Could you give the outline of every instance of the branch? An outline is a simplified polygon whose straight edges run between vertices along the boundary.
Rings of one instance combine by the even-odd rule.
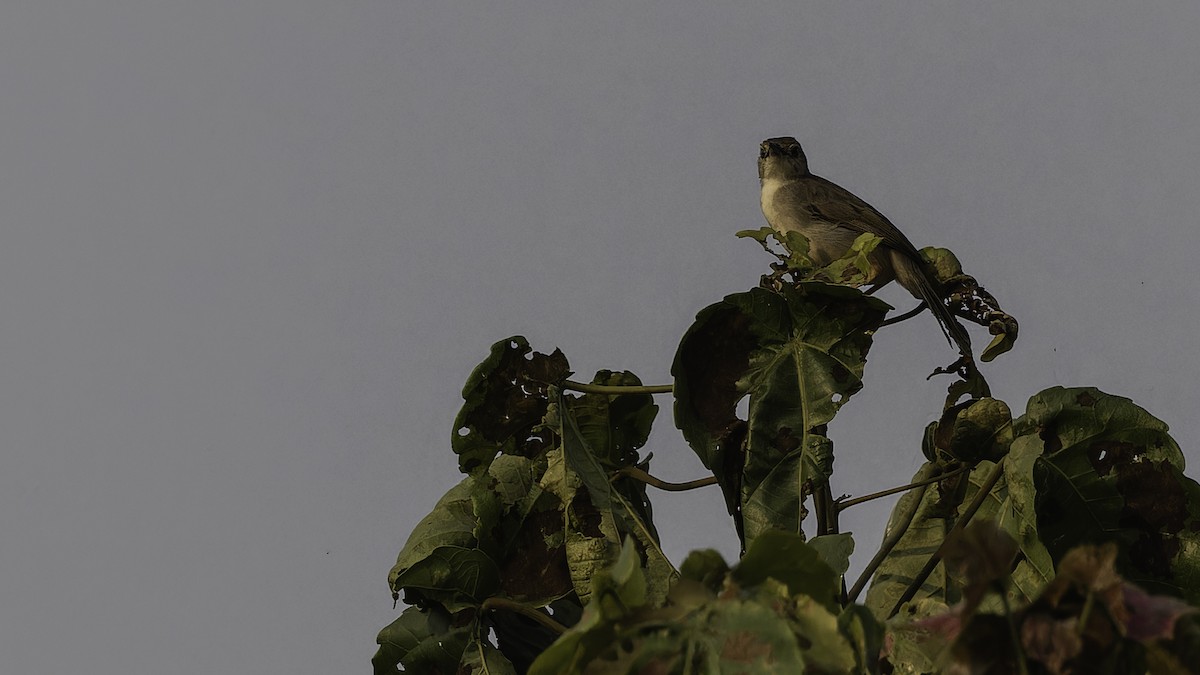
[[[853,506],[897,493],[939,482],[970,469],[965,465],[954,470],[926,479],[862,496],[857,498],[837,502],[836,506],[839,512]]]
[[[559,635],[565,632],[567,628],[553,619],[550,615],[524,604],[503,598],[497,597],[489,597],[483,601],[480,609],[484,612],[497,609],[507,610],[526,617]]]
[[[896,615],[903,604],[911,600],[915,595],[917,591],[941,561],[946,540],[950,539],[955,533],[964,529],[966,525],[982,505],[1000,479],[1004,474],[1004,463],[997,463],[978,490],[973,500],[943,539],[943,543],[927,562],[925,566],[912,581],[908,587],[889,613],[888,618]]]
[[[717,480],[715,476],[703,478],[681,483],[672,483],[664,481],[653,476],[641,469],[634,467],[625,467],[615,472],[613,477],[624,476],[634,479],[661,490],[673,492],[681,492],[717,484]]]
[[[607,385],[587,384],[566,380],[561,385],[562,389],[586,393],[615,395],[630,394],[652,394],[671,393],[674,385],[647,385],[641,386]]]
[[[896,526],[889,529],[879,549],[865,568],[847,594],[847,602],[854,602],[876,570],[889,555],[906,533],[919,508],[923,494],[917,494],[909,507],[896,521]],[[924,483],[918,488],[922,493],[928,484],[924,479],[917,483]],[[932,471],[932,467],[923,467],[922,471],[928,468]]]
[[[903,314],[887,319],[880,324],[881,328],[885,326],[892,325],[917,316],[927,308],[927,304],[923,301],[913,309]]]

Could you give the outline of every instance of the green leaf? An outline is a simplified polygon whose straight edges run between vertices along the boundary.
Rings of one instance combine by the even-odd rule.
[[[782,233],[775,232],[775,237],[787,252],[786,266],[788,270],[801,274],[811,273],[815,264],[808,254],[811,246],[809,239],[797,231],[790,230]]]
[[[794,594],[784,606],[787,610],[784,616],[789,620],[793,633],[801,638],[798,642],[801,650],[804,663],[815,672],[828,673],[850,673],[857,663],[854,647],[849,638],[841,629],[838,615],[839,607],[830,608],[812,597],[804,594]],[[769,600],[764,594],[760,602],[767,605]]]
[[[491,558],[478,549],[452,546],[441,546],[428,553],[419,561],[407,567],[395,575],[391,582],[394,588],[420,591],[422,596],[438,600],[452,610],[477,604],[497,591],[500,583],[499,572],[495,563]]]
[[[471,633],[472,621],[463,626],[452,627],[452,618],[439,608],[427,612],[410,606],[395,621],[380,631],[377,641],[380,646],[372,661],[375,675],[388,675],[400,672],[397,666],[404,665],[406,672],[439,673],[451,674],[456,672]]]
[[[619,556],[613,565],[592,577],[592,594],[602,615],[610,619],[618,619],[647,603],[647,579],[642,569],[633,539],[627,537],[622,545]]]
[[[559,484],[560,498],[568,507],[568,563],[571,568],[576,590],[582,600],[587,600],[590,592],[588,580],[600,569],[614,562],[626,536],[632,537],[645,557],[650,596],[658,602],[665,598],[671,582],[678,574],[661,549],[657,533],[653,528],[644,499],[644,491],[627,496],[610,483],[608,473],[597,458],[605,453],[594,451],[579,428],[575,415],[579,401],[560,394],[558,407],[559,433],[562,440],[562,480]],[[595,400],[582,402],[585,411],[589,411]]]
[[[855,546],[853,538],[850,532],[817,536],[807,542],[813,549],[817,551],[820,557],[839,577],[845,574],[850,564],[850,557],[854,550]]]
[[[396,595],[404,589],[420,598],[433,599],[454,610],[478,604],[488,597],[499,594],[539,607],[573,590],[567,564],[561,507],[557,499],[539,485],[547,469],[546,457],[533,460],[515,456],[498,457],[483,475],[468,477],[451,489],[413,530],[388,578]]]
[[[752,542],[739,563],[733,568],[731,576],[741,586],[752,586],[764,583],[768,577],[786,585],[790,595],[808,595],[830,610],[838,609],[837,597],[840,591],[840,576],[826,563],[822,560],[817,550],[805,542],[802,536],[779,530],[766,530]]]
[[[884,644],[884,627],[865,606],[853,604],[844,608],[838,619],[839,630],[846,637],[852,648],[856,666],[854,673],[870,673],[874,675],[879,674],[879,657]]]
[[[937,487],[924,485],[904,493],[893,509],[885,531],[885,538],[893,536],[898,532],[902,533],[899,540],[876,570],[866,594],[864,603],[880,621],[886,620],[894,607],[930,557],[937,551],[950,527],[944,514],[935,510],[938,497]],[[934,597],[947,605],[957,600],[946,586],[946,581],[939,566],[916,595],[916,599]],[[932,463],[925,463],[912,478],[911,482],[919,482],[937,475],[938,467]]]
[[[886,530],[888,534],[898,531],[904,532],[898,542],[878,568],[865,597],[865,604],[881,620],[885,619],[933,554],[938,551],[957,519],[960,506],[971,501],[996,465],[983,460],[966,476],[952,477],[942,482],[914,489],[901,497],[893,511]],[[974,518],[990,520],[1017,541],[1022,553],[1021,560],[1013,570],[1008,595],[1012,603],[1030,602],[1054,574],[1052,561],[1039,539],[1032,511],[1020,498],[1010,493],[1010,486],[1003,478],[984,501]],[[939,564],[917,591],[913,601],[933,600],[946,605],[953,605],[962,599],[962,585],[947,575],[945,564]],[[933,477],[938,470],[936,463],[926,463],[911,480],[917,482]],[[1008,462],[1021,459],[1015,443],[1013,449],[1006,458],[1006,476],[1011,476]]]
[[[1032,484],[1036,497],[1038,531],[1056,561],[1078,544],[1117,541],[1122,551],[1116,565],[1124,577],[1154,593],[1168,593],[1200,604],[1200,485],[1183,475],[1184,458],[1165,424],[1126,398],[1110,395],[1093,388],[1051,388],[1031,398],[1026,415],[1014,423],[1028,457],[1024,463],[1022,479]]]
[[[772,238],[775,234],[775,230],[769,226],[765,226],[760,228],[743,230],[738,231],[735,236],[739,238],[750,238],[763,244],[767,243],[769,238]]]
[[[456,417],[451,445],[459,460],[460,470],[473,476],[484,472],[498,453],[535,457],[543,453],[554,444],[555,439],[548,437],[542,423],[548,403],[547,392],[549,385],[560,382],[571,374],[565,356],[557,349],[549,356],[533,352],[524,336],[514,336],[493,344],[490,355],[471,373],[463,390],[464,405]]]
[[[497,590],[499,583],[499,571],[492,557],[497,552],[480,550],[478,533],[495,526],[499,511],[486,498],[486,493],[475,491],[476,479],[466,478],[444,495],[431,512],[414,528],[389,575],[389,583],[395,594],[403,589],[416,590],[424,597],[438,600],[453,610],[476,604]]]
[[[787,620],[761,601],[748,601],[730,600],[716,605],[702,628],[709,635],[707,652],[716,652],[720,669],[707,672],[732,673],[805,673],[805,658],[802,654],[793,628]]]
[[[570,397],[566,399],[583,445],[594,459],[599,471],[583,457],[585,475],[598,478],[601,474],[609,486],[601,486],[598,480],[589,485],[605,492],[614,491],[633,512],[633,516],[656,542],[659,536],[653,525],[650,503],[645,483],[624,476],[611,481],[609,476],[619,469],[636,466],[644,470],[650,469],[648,460],[641,463],[638,452],[648,438],[653,421],[659,409],[650,394],[586,394],[580,398]],[[643,382],[635,375],[627,371],[619,373],[602,370],[592,379],[592,384],[614,386],[640,386]]]
[[[943,545],[943,562],[963,590],[963,612],[969,614],[977,608],[988,593],[995,591],[1006,592],[1012,567],[1018,551],[1017,542],[1003,530],[990,521],[982,519],[974,519],[965,528],[952,531]]]
[[[856,286],[866,285],[872,274],[872,264],[869,257],[882,241],[881,237],[868,233],[860,234],[843,256],[815,272],[813,277],[835,283]]]
[[[644,446],[659,408],[650,394],[586,394],[580,398],[571,400],[571,408],[583,439],[604,468],[611,470],[638,464],[637,450]],[[630,371],[616,372],[601,369],[592,380],[592,384],[614,386],[642,386],[641,380]]]
[[[675,380],[675,418],[688,443],[719,481],[731,513],[742,514],[745,544],[771,526],[799,532],[806,485],[824,482],[831,468],[832,451],[822,428],[859,388],[872,331],[882,322],[889,306],[854,289],[812,281],[778,290],[758,289],[726,297],[723,301],[702,310],[680,344],[672,370]],[[740,398],[750,396],[748,420],[740,420],[735,413]]]
[[[932,267],[938,280],[944,283],[954,278],[964,274],[962,265],[953,252],[948,249],[930,246],[920,249],[921,255]]]
[[[711,590],[716,591],[730,568],[719,552],[713,549],[703,549],[690,552],[680,567],[680,574],[682,578],[698,582]]]
[[[613,563],[619,551],[617,547],[620,537],[612,510],[599,507],[583,484],[579,475],[568,466],[563,448],[557,448],[548,453],[548,468],[543,481],[544,487],[555,495],[563,506],[564,543],[567,566],[574,591],[585,604],[590,598],[592,577]]]
[[[619,560],[609,569],[598,574],[592,598],[581,620],[539,656],[529,669],[530,675],[586,674],[619,675],[706,673],[832,673],[875,672],[873,662],[883,636],[879,627],[869,616],[852,613],[839,615],[833,597],[837,577],[798,536],[770,531],[759,538],[738,567],[722,580],[725,563],[712,551],[693,552],[683,566],[689,576],[675,586],[665,606],[645,602],[642,567],[637,563],[633,541],[627,541]]]

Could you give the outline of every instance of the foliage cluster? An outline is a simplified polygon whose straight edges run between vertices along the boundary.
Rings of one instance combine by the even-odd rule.
[[[1183,474],[1184,457],[1165,425],[1129,400],[1086,387],[1048,389],[1032,396],[1015,420],[1007,404],[993,398],[970,353],[937,372],[955,375],[943,409],[923,435],[924,463],[893,510],[883,541],[860,579],[846,583],[853,538],[838,529],[838,513],[866,499],[834,499],[828,486],[835,459],[827,425],[862,384],[867,354],[891,307],[859,290],[874,240],[867,234],[840,261],[813,271],[793,233],[763,284],[702,309],[677,350],[671,386],[647,387],[630,371],[599,371],[588,384],[575,383],[563,353],[539,354],[519,335],[497,342],[468,380],[450,444],[465,475],[412,531],[388,578],[394,596],[410,606],[379,633],[374,672],[463,673],[1067,673],[1200,672],[1200,487]],[[652,395],[673,392],[675,424],[712,476],[694,484],[719,484],[744,552],[732,566],[713,550],[695,551],[677,568],[662,552],[646,487],[676,488],[650,475],[651,457],[640,454],[659,410]],[[980,356],[987,361],[1013,347],[1017,322],[943,250],[926,250],[957,316],[988,326],[995,338]],[[769,231],[746,232],[770,250]]]

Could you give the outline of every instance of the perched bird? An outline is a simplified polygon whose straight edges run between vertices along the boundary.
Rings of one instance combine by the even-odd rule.
[[[761,144],[758,166],[761,189],[761,208],[770,226],[778,232],[797,231],[809,240],[808,255],[817,266],[825,266],[844,255],[859,235],[869,232],[882,240],[868,258],[872,268],[868,281],[876,287],[894,280],[929,307],[949,340],[956,343],[963,355],[970,357],[970,339],[965,330],[954,318],[937,291],[938,283],[931,268],[908,238],[880,212],[847,190],[810,172],[805,154],[798,141],[790,137],[765,139]]]

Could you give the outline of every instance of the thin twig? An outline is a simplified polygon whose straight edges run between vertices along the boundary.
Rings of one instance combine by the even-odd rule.
[[[481,604],[481,610],[485,612],[496,609],[502,609],[519,614],[528,618],[559,635],[566,631],[567,627],[559,623],[546,613],[524,604],[503,598],[495,597],[489,597]]]
[[[922,302],[913,309],[903,314],[884,320],[879,326],[882,327],[895,324],[916,316],[925,310],[928,305],[924,302]]]
[[[582,383],[566,380],[561,385],[563,389],[586,393],[617,395],[628,394],[652,394],[671,393],[674,385],[603,385]]]
[[[916,488],[919,492],[913,494],[914,499],[908,509],[900,513],[895,524],[887,533],[879,549],[865,568],[847,594],[848,602],[854,602],[862,591],[873,574],[895,547],[906,533],[919,507],[923,494],[929,483],[923,480],[923,484]],[[933,470],[933,465],[927,465],[919,473]]]
[[[888,489],[856,498],[837,502],[837,509],[840,511],[853,506],[869,501],[930,484],[939,482],[970,469],[965,465],[954,470],[940,474],[931,478]]]
[[[1004,466],[1002,462],[997,463],[978,490],[974,498],[943,540],[943,544],[934,553],[908,587],[889,613],[888,618],[896,615],[903,604],[911,600],[915,595],[917,591],[941,561],[945,542],[965,527],[987,498],[992,490],[1004,474]]]
[[[681,483],[672,483],[661,480],[636,467],[625,467],[615,472],[615,476],[622,476],[629,477],[659,489],[672,492],[681,492],[717,484],[716,476],[707,477]]]

